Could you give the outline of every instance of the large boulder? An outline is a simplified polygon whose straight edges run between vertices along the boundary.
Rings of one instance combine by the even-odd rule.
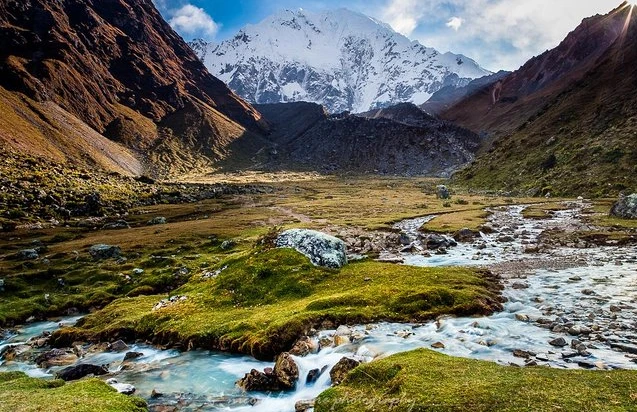
[[[279,355],[276,360],[274,368],[266,368],[263,372],[253,369],[236,383],[239,387],[247,391],[268,392],[290,390],[294,388],[299,377],[299,370],[297,365],[290,354],[286,352]]]
[[[332,268],[340,268],[347,263],[347,254],[345,242],[337,238],[318,231],[299,229],[291,229],[280,234],[275,241],[276,246],[280,248],[292,248],[309,258],[314,265]]]
[[[611,210],[611,215],[625,219],[637,219],[637,192],[628,196],[622,196],[613,206]]]
[[[479,235],[479,233],[467,228],[464,228],[452,234],[455,241],[460,242],[466,243],[473,242]]]
[[[43,368],[49,368],[53,366],[64,366],[74,364],[78,359],[77,355],[76,355],[70,351],[66,351],[61,349],[53,349],[49,351],[44,353],[43,353],[36,358],[34,362]]]
[[[343,382],[348,373],[355,368],[360,365],[360,362],[350,358],[344,357],[330,370],[330,376],[332,383],[332,385],[336,386]]]
[[[444,185],[438,185],[436,189],[436,194],[437,198],[442,199],[450,199],[451,195],[449,189]]]
[[[447,236],[434,233],[429,233],[421,235],[421,241],[424,246],[429,250],[433,250],[441,248],[446,248],[453,247],[457,246],[457,242],[452,238]]]
[[[78,380],[84,377],[91,375],[97,376],[101,375],[105,375],[109,373],[108,369],[103,366],[94,365],[90,364],[79,364],[81,365],[72,366],[64,369],[57,374],[57,378],[67,381]]]
[[[39,255],[37,250],[33,249],[23,249],[25,250],[20,250],[17,255],[18,259],[23,260],[35,260],[39,258]]]
[[[254,391],[259,392],[274,392],[282,390],[281,384],[274,373],[273,370],[269,369],[264,372],[261,372],[255,369],[253,369],[236,383],[237,385],[244,390],[250,392]]]
[[[102,260],[112,258],[119,258],[121,255],[121,249],[117,246],[108,245],[104,244],[99,244],[89,247],[89,254],[96,260]]]
[[[290,354],[286,352],[281,354],[277,357],[274,369],[274,373],[284,389],[292,389],[294,388],[299,377],[299,370],[297,365]]]

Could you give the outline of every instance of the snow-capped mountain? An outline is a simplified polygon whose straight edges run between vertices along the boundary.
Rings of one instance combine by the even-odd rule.
[[[285,10],[267,18],[258,24],[245,26],[236,36],[219,44],[206,45],[199,41],[192,45],[211,73],[225,82],[238,94],[250,102],[262,104],[297,101],[307,101],[322,104],[332,113],[345,111],[362,112],[403,102],[422,104],[435,92],[446,85],[463,86],[473,79],[492,74],[466,56],[439,52],[411,40],[396,32],[388,25],[366,16],[346,9],[317,13],[301,10]]]

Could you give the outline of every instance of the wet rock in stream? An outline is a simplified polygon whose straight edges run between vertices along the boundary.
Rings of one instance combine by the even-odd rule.
[[[294,388],[299,377],[299,370],[296,363],[290,354],[286,352],[279,355],[276,360],[274,368],[266,368],[263,372],[253,369],[241,379],[237,381],[237,385],[244,390],[249,392],[253,391],[258,392],[273,392],[289,390]]]

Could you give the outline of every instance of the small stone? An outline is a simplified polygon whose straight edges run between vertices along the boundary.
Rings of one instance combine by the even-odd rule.
[[[529,287],[528,283],[516,282],[511,285],[511,287],[514,289],[519,290],[524,289],[528,289]]]
[[[559,337],[548,342],[551,346],[560,347],[564,347],[568,345],[568,344],[564,338],[563,337]]]
[[[164,396],[163,393],[159,392],[155,389],[153,389],[151,393],[151,398],[156,399]]]
[[[622,310],[619,306],[613,305],[610,306],[610,311],[613,312],[621,312]]]
[[[359,365],[360,365],[360,362],[346,357],[343,357],[330,371],[330,375],[332,383],[335,386],[340,384],[344,380],[348,373]]]
[[[344,336],[338,335],[334,337],[334,345],[338,347],[339,346],[345,345],[351,343],[350,337],[348,336]]]
[[[133,385],[123,383],[119,383],[116,379],[108,379],[106,382],[107,384],[115,389],[120,393],[127,395],[131,395],[135,393],[136,389]]]
[[[146,223],[149,225],[162,225],[167,223],[167,221],[165,217],[159,217],[159,216],[151,219]]]
[[[345,325],[341,325],[336,329],[335,336],[347,336],[351,335],[352,332],[350,328]]]
[[[584,289],[580,292],[583,294],[588,296],[593,295],[596,293],[591,289]]]
[[[127,352],[124,357],[123,362],[125,362],[139,358],[144,356],[144,354],[140,352],[136,352],[132,351],[131,352]]]
[[[516,314],[515,316],[516,320],[523,322],[528,322],[529,320],[529,319],[528,315],[522,314]]]
[[[513,352],[513,356],[516,357],[523,358],[527,359],[531,357],[531,356],[530,352],[518,349],[515,349]]]
[[[295,412],[305,412],[314,408],[315,402],[315,400],[300,400],[295,403]]]
[[[113,352],[120,352],[128,350],[128,345],[121,340],[119,340],[110,344],[109,343],[108,349]]]
[[[432,344],[431,343],[431,347],[435,349],[444,349],[445,347],[445,345],[441,342],[436,342]]]

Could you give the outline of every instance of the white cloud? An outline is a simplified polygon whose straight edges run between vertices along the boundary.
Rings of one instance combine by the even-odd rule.
[[[450,18],[446,24],[447,27],[451,28],[456,31],[458,31],[464,22],[464,19],[456,16]]]
[[[391,0],[387,6],[383,9],[381,19],[391,25],[395,30],[404,35],[407,36],[411,35],[418,25],[420,20],[423,16],[423,12],[419,8],[419,0]]]
[[[191,4],[187,4],[176,10],[170,12],[170,16],[169,23],[171,27],[183,35],[194,36],[202,36],[210,39],[215,37],[220,27],[206,11],[202,8],[197,7]]]
[[[579,25],[582,19],[597,14],[605,14],[618,6],[622,0],[388,0],[373,15],[385,21],[402,34],[418,40],[423,44],[440,50],[461,53],[476,59],[480,64],[492,70],[505,69],[512,70],[517,68],[532,57],[558,45],[570,31]]]

